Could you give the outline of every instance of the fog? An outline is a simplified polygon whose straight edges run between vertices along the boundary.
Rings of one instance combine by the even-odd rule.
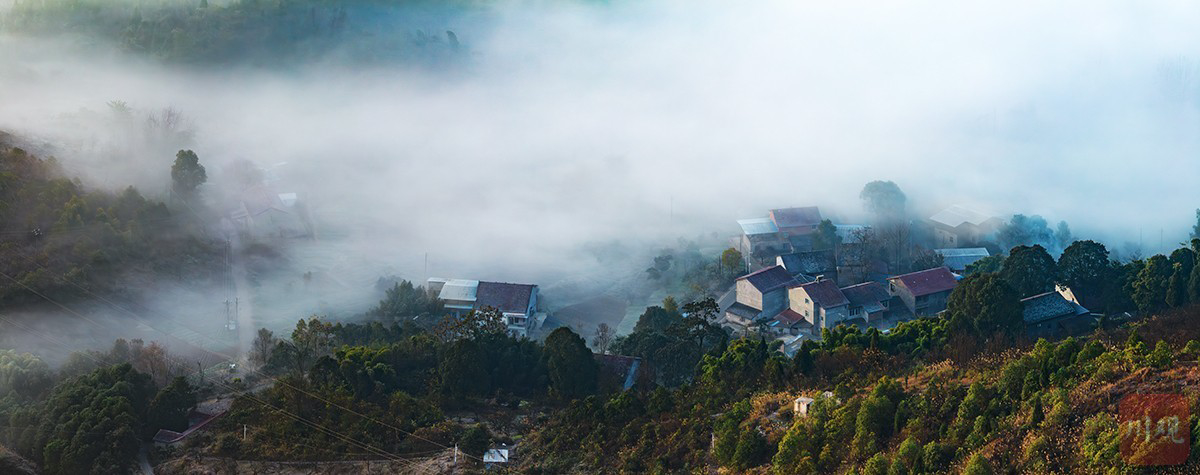
[[[414,280],[435,276],[593,285],[646,267],[643,255],[683,237],[734,235],[736,219],[763,215],[768,208],[816,204],[845,223],[863,220],[858,191],[875,178],[897,181],[920,214],[950,203],[967,203],[1003,215],[1022,213],[1069,221],[1077,237],[1142,242],[1151,254],[1185,239],[1199,203],[1200,52],[1194,40],[1200,5],[1007,2],[990,7],[943,2],[874,3],[653,1],[607,3],[499,2],[468,15],[450,15],[425,31],[453,30],[464,46],[461,52],[438,63],[354,65],[327,58],[288,68],[170,66],[76,39],[5,36],[0,42],[0,128],[40,142],[89,183],[110,188],[134,184],[154,194],[166,189],[172,155],[114,154],[106,102],[119,100],[144,113],[172,107],[182,112],[194,133],[188,145],[213,172],[244,158],[278,175],[278,192],[299,192],[319,222],[317,242],[300,244],[298,267],[321,265],[343,269],[361,284],[387,273]],[[626,258],[591,251],[618,241]]]

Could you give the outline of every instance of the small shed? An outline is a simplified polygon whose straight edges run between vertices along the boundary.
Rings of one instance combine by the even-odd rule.
[[[795,399],[794,402],[793,412],[798,416],[807,417],[809,408],[814,401],[814,399],[802,396]]]

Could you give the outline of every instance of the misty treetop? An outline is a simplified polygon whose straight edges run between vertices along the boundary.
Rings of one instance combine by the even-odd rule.
[[[34,291],[56,300],[71,301],[85,296],[82,289],[100,294],[124,291],[122,276],[145,274],[195,281],[213,275],[219,247],[189,227],[190,222],[174,213],[163,203],[148,199],[131,186],[118,193],[89,189],[76,180],[67,178],[56,160],[38,158],[19,148],[0,145],[0,271],[12,278],[0,278],[0,299],[12,303],[32,302],[41,299]]]

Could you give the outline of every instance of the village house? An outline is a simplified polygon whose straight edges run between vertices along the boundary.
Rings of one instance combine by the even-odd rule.
[[[726,321],[744,327],[748,327],[763,319],[773,318],[788,307],[788,286],[797,280],[781,266],[775,265],[738,278],[735,282],[736,301],[726,312]]]
[[[818,207],[799,207],[770,210],[767,217],[737,220],[743,232],[734,242],[736,248],[746,256],[767,257],[790,252],[807,251],[812,249],[811,235],[817,228],[822,218]]]
[[[936,246],[940,248],[954,248],[970,246],[977,246],[991,235],[996,232],[1003,223],[1002,219],[982,213],[960,205],[953,205],[933,215],[929,219],[933,226]]]
[[[892,297],[889,293],[886,286],[877,282],[868,282],[846,287],[840,289],[849,303],[849,319],[861,319],[868,324],[882,319],[889,309],[889,303]]]
[[[527,336],[544,322],[546,315],[538,311],[538,289],[537,285],[455,279],[431,278],[427,280],[427,288],[441,299],[447,312],[457,317],[472,311],[481,311],[485,309],[495,309],[501,313],[508,331],[515,336]]]
[[[889,279],[889,294],[899,298],[914,316],[930,316],[945,310],[948,296],[957,284],[957,277],[945,266],[891,277]]]
[[[986,248],[980,247],[972,248],[952,248],[936,249],[935,252],[942,256],[944,265],[954,272],[959,273],[964,272],[967,267],[977,261],[990,256],[989,252]]]
[[[737,220],[743,232],[738,240],[735,247],[746,256],[760,256],[784,253],[789,251],[791,245],[770,218],[754,218],[750,219]]]
[[[1090,328],[1090,321],[1081,317],[1091,313],[1079,303],[1070,289],[1059,285],[1056,290],[1025,298],[1021,300],[1023,307],[1023,318],[1027,331],[1033,336],[1052,336],[1064,333],[1074,333],[1073,328],[1081,326],[1085,329]]]
[[[812,282],[791,286],[788,290],[788,297],[790,309],[803,316],[806,321],[811,324],[815,335],[824,330],[850,319],[849,302],[845,296],[832,280],[822,278]]]
[[[837,263],[835,251],[831,249],[814,251],[798,252],[780,255],[776,259],[777,264],[782,266],[792,275],[822,276],[837,281]]]

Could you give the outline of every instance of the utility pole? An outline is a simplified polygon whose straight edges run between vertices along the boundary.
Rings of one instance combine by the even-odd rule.
[[[451,470],[452,473],[456,472],[458,453],[458,444],[456,443],[454,447],[454,452],[452,465]]]
[[[245,441],[247,437],[248,427],[246,424],[243,424],[243,441]]]

